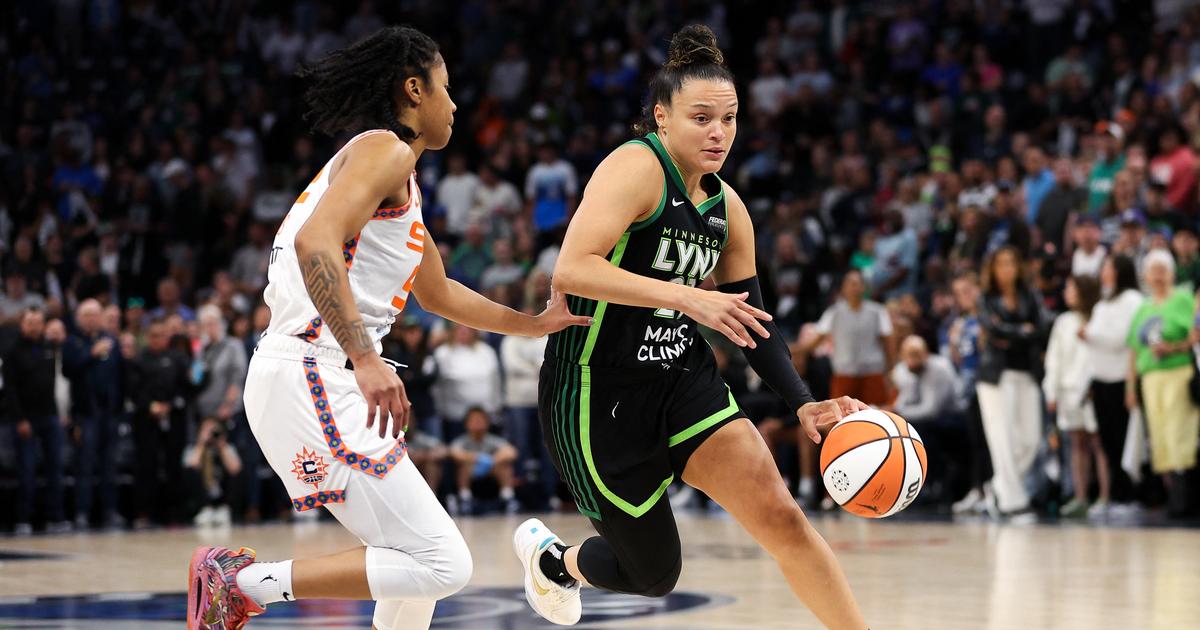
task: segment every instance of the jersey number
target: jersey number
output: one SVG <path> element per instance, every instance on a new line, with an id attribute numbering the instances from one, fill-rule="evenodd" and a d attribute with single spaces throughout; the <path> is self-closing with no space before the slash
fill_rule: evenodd
<path id="1" fill-rule="evenodd" d="M 412 272 L 402 287 L 404 294 L 403 296 L 393 296 L 391 303 L 394 308 L 402 311 L 411 292 L 415 279 L 420 268 L 420 264 L 414 267 Z"/>
<path id="2" fill-rule="evenodd" d="M 672 319 L 676 319 L 680 317 L 680 312 L 672 309 L 660 308 L 654 312 L 654 316 Z M 693 287 L 697 286 L 695 278 L 685 278 L 680 276 L 676 276 L 669 281 L 676 284 L 684 284 Z"/>

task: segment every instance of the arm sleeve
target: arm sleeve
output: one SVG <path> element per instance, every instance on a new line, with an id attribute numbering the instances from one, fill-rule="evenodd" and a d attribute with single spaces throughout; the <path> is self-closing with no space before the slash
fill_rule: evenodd
<path id="1" fill-rule="evenodd" d="M 763 321 L 762 326 L 766 328 L 770 336 L 766 339 L 761 338 L 751 329 L 747 329 L 755 338 L 757 348 L 743 347 L 742 351 L 749 364 L 768 386 L 783 398 L 793 411 L 798 410 L 804 404 L 815 401 L 808 386 L 796 371 L 792 363 L 790 351 L 780 332 L 773 322 Z M 763 310 L 763 303 L 757 275 L 743 280 L 721 285 L 717 288 L 722 292 L 738 294 L 745 292 L 749 293 L 748 304 Z"/>

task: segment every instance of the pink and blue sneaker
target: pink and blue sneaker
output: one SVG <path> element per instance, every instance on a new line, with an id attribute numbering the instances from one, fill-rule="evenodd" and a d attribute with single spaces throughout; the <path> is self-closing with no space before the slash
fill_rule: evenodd
<path id="1" fill-rule="evenodd" d="M 189 567 L 189 585 L 187 619 L 187 630 L 241 630 L 251 617 L 262 614 L 265 609 L 241 591 L 236 582 L 237 572 L 255 561 L 255 550 L 242 548 L 235 552 L 225 547 L 199 547 L 194 551 Z"/>

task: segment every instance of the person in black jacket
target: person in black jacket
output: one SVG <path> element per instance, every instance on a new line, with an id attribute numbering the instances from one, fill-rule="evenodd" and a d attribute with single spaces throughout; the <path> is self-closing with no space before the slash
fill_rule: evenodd
<path id="1" fill-rule="evenodd" d="M 1042 434 L 1042 408 L 1040 384 L 1042 377 L 1041 355 L 1049 319 L 1044 313 L 1040 297 L 1024 280 L 1022 256 L 1014 246 L 1003 246 L 986 261 L 983 272 L 983 293 L 979 301 L 978 316 L 984 339 L 976 386 L 983 426 L 994 469 L 992 483 L 1000 512 L 1026 521 L 1032 518 L 1029 496 L 1024 485 L 1025 477 L 1034 464 Z"/>
<path id="2" fill-rule="evenodd" d="M 421 431 L 440 440 L 443 434 L 432 392 L 438 376 L 438 367 L 429 348 L 428 333 L 414 316 L 408 316 L 403 319 L 383 341 L 383 357 L 401 364 L 397 371 L 405 385 L 406 392 L 412 405 L 411 423 L 417 423 Z"/>
<path id="3" fill-rule="evenodd" d="M 183 516 L 181 511 L 185 503 L 180 495 L 183 489 L 181 477 L 182 456 L 187 440 L 186 407 L 191 388 L 189 359 L 169 347 L 170 338 L 163 321 L 153 321 L 147 329 L 147 348 L 135 363 L 131 375 L 130 391 L 134 406 L 133 431 L 137 454 L 136 458 L 137 516 L 135 527 L 146 527 L 152 517 L 164 518 L 168 521 L 179 521 Z"/>
<path id="4" fill-rule="evenodd" d="M 71 380 L 72 415 L 74 423 L 80 430 L 76 466 L 75 504 L 76 508 L 75 524 L 78 529 L 88 528 L 92 504 L 95 467 L 100 464 L 99 494 L 102 523 L 119 527 L 120 520 L 117 514 L 117 462 L 118 418 L 123 402 L 122 384 L 123 358 L 117 340 L 101 329 L 102 307 L 95 299 L 88 299 L 81 302 L 76 311 L 76 332 L 68 339 L 63 352 L 64 374 Z"/>
<path id="5" fill-rule="evenodd" d="M 46 483 L 45 512 L 49 532 L 65 532 L 70 528 L 64 518 L 62 480 L 62 455 L 65 433 L 56 408 L 55 387 L 57 349 L 45 338 L 46 318 L 40 310 L 30 309 L 24 312 L 20 320 L 20 337 L 3 362 L 3 368 L 9 415 L 13 423 L 18 479 L 15 532 L 20 536 L 32 533 L 31 521 L 34 505 L 35 475 L 40 451 Z"/>

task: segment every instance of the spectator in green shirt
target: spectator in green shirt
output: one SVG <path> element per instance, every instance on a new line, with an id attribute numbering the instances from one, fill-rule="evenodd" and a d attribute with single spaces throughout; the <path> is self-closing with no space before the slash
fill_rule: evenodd
<path id="1" fill-rule="evenodd" d="M 1168 486 L 1182 479 L 1179 474 L 1195 466 L 1197 445 L 1200 434 L 1200 411 L 1190 397 L 1189 382 L 1194 370 L 1190 334 L 1192 330 L 1195 307 L 1191 293 L 1174 287 L 1175 263 L 1168 251 L 1158 249 L 1147 253 L 1144 264 L 1144 276 L 1149 295 L 1135 314 L 1126 342 L 1133 350 L 1127 389 L 1127 404 L 1132 410 L 1138 403 L 1134 377 L 1140 378 L 1143 409 L 1146 420 L 1151 451 L 1151 464 L 1154 471 L 1164 475 Z"/>
<path id="2" fill-rule="evenodd" d="M 1125 167 L 1125 161 L 1122 149 L 1123 132 L 1120 126 L 1114 122 L 1100 121 L 1096 126 L 1095 131 L 1098 136 L 1099 155 L 1089 175 L 1087 185 L 1088 196 L 1087 211 L 1092 214 L 1100 214 L 1112 193 L 1115 175 Z"/>

